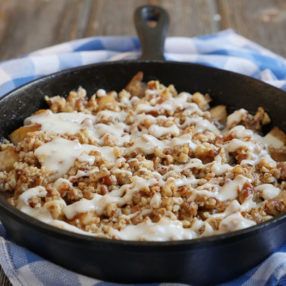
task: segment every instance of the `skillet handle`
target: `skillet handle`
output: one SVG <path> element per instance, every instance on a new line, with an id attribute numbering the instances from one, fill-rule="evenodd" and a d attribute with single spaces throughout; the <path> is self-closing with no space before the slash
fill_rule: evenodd
<path id="1" fill-rule="evenodd" d="M 134 17 L 134 21 L 138 36 L 140 40 L 142 49 L 141 60 L 165 60 L 164 53 L 164 45 L 165 39 L 167 35 L 169 23 L 169 16 L 167 11 L 157 6 L 147 5 L 139 7 L 135 10 Z"/>

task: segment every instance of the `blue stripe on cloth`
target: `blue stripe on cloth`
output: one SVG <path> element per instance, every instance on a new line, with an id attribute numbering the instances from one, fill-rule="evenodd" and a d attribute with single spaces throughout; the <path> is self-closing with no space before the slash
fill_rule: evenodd
<path id="1" fill-rule="evenodd" d="M 278 285 L 276 277 L 273 275 L 272 274 L 265 284 L 265 286 L 277 286 Z"/>
<path id="2" fill-rule="evenodd" d="M 136 40 L 135 38 L 127 37 L 104 37 L 102 40 L 103 47 L 107 50 L 123 52 L 133 51 L 137 49 L 138 45 L 136 44 Z"/>
<path id="3" fill-rule="evenodd" d="M 141 48 L 141 46 L 138 38 L 132 38 L 133 43 L 135 51 L 136 50 L 137 50 Z"/>
<path id="4" fill-rule="evenodd" d="M 21 247 L 9 242 L 7 245 L 7 247 L 12 258 L 12 262 L 13 262 L 16 269 L 18 269 L 25 265 L 33 262 L 42 260 L 42 258 L 35 254 L 31 252 L 27 252 L 25 248 Z"/>
<path id="5" fill-rule="evenodd" d="M 104 282 L 100 282 L 95 284 L 97 286 L 159 286 L 160 284 L 161 283 L 140 284 L 126 284 L 118 283 Z"/>
<path id="6" fill-rule="evenodd" d="M 41 76 L 29 76 L 27 77 L 17 78 L 13 79 L 13 81 L 15 88 L 16 88 L 22 85 L 32 81 L 37 78 Z"/>
<path id="7" fill-rule="evenodd" d="M 103 42 L 98 39 L 93 39 L 95 40 L 92 40 L 88 42 L 83 44 L 83 45 L 79 46 L 73 50 L 76 51 L 83 51 L 100 50 L 104 49 L 104 48 L 102 43 Z"/>
<path id="8" fill-rule="evenodd" d="M 58 55 L 59 65 L 59 70 L 62 70 L 75 67 L 82 65 L 82 59 L 80 53 L 65 53 L 67 54 L 62 54 Z"/>
<path id="9" fill-rule="evenodd" d="M 22 59 L 15 60 L 11 60 L 3 62 L 0 66 L 1 69 L 5 70 L 6 74 L 10 75 L 13 78 L 27 77 L 33 75 L 34 73 L 34 66 L 32 62 L 29 59 L 25 58 L 20 58 Z"/>
<path id="10" fill-rule="evenodd" d="M 6 82 L 1 85 L 0 86 L 0 97 L 8 93 L 14 89 L 16 88 L 16 86 L 14 82 L 13 81 L 9 81 L 7 82 Z"/>
<path id="11" fill-rule="evenodd" d="M 277 283 L 277 285 L 281 286 L 282 285 L 286 286 L 284 285 L 286 285 L 286 274 L 282 276 Z"/>
<path id="12" fill-rule="evenodd" d="M 217 55 L 222 55 L 246 59 L 256 64 L 259 70 L 270 69 L 275 75 L 278 80 L 284 79 L 285 77 L 286 64 L 282 62 L 278 59 L 274 59 L 268 56 L 258 54 L 253 52 L 249 52 L 236 50 L 228 50 L 220 49 L 222 50 L 217 50 L 209 52 L 206 54 Z"/>
<path id="13" fill-rule="evenodd" d="M 29 267 L 31 271 L 33 272 L 38 279 L 40 281 L 46 286 L 60 286 L 67 285 L 80 286 L 81 284 L 79 280 L 79 278 L 77 274 L 71 271 L 66 271 L 68 270 L 63 271 L 63 269 L 58 267 L 57 265 L 51 263 L 47 264 L 45 260 L 43 260 L 36 263 L 29 263 Z"/>

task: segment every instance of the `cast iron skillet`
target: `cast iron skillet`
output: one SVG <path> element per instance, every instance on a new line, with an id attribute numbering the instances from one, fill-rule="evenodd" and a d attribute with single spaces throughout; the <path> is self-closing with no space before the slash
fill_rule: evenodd
<path id="1" fill-rule="evenodd" d="M 127 283 L 166 282 L 180 282 L 196 284 L 212 284 L 232 279 L 255 266 L 286 241 L 286 215 L 247 229 L 217 236 L 192 240 L 165 242 L 149 242 L 121 241 L 90 237 L 54 228 L 22 213 L 8 204 L 2 195 L 0 199 L 0 217 L 11 239 L 17 243 L 60 265 L 86 275 L 110 281 Z M 215 104 L 224 104 L 233 108 L 245 108 L 253 112 L 260 106 L 270 113 L 274 125 L 286 130 L 285 111 L 286 95 L 283 91 L 251 78 L 238 74 L 195 64 L 163 61 L 163 49 L 164 39 L 167 32 L 168 16 L 160 7 L 146 6 L 138 9 L 135 14 L 135 22 L 142 45 L 143 54 L 141 60 L 102 63 L 71 69 L 44 77 L 27 84 L 11 92 L 0 100 L 0 136 L 7 138 L 10 132 L 22 124 L 23 119 L 40 108 L 45 108 L 44 95 L 67 95 L 70 90 L 83 86 L 90 95 L 98 88 L 120 91 L 136 72 L 144 71 L 145 80 L 158 79 L 165 84 L 175 84 L 178 91 L 201 92 L 209 92 L 214 99 Z M 157 26 L 153 29 L 146 24 L 147 20 L 157 21 Z"/>

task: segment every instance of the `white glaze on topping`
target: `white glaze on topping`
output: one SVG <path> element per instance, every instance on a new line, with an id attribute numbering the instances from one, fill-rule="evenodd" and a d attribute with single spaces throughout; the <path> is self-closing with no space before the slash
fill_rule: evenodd
<path id="1" fill-rule="evenodd" d="M 238 212 L 236 212 L 224 218 L 221 222 L 219 228 L 220 231 L 225 232 L 233 231 L 238 230 L 249 227 L 255 225 L 255 222 L 251 220 L 245 218 Z"/>
<path id="2" fill-rule="evenodd" d="M 263 137 L 264 141 L 270 146 L 276 148 L 280 148 L 284 146 L 284 142 L 278 138 L 274 136 L 270 133 L 267 134 L 267 135 Z"/>
<path id="3" fill-rule="evenodd" d="M 187 101 L 192 98 L 192 95 L 188 93 L 184 92 L 182 92 L 176 97 L 174 97 L 170 98 L 162 103 L 158 103 L 154 106 L 150 105 L 149 103 L 145 103 L 139 102 L 138 103 L 136 107 L 136 111 L 137 113 L 141 113 L 145 112 L 146 113 L 152 111 L 169 111 L 174 112 L 177 110 L 181 110 L 186 109 L 192 106 L 190 102 Z"/>
<path id="4" fill-rule="evenodd" d="M 263 184 L 256 187 L 255 186 L 255 190 L 263 192 L 262 193 L 262 197 L 266 200 L 270 200 L 274 198 L 279 195 L 281 191 L 280 189 L 276 187 L 271 184 Z"/>
<path id="5" fill-rule="evenodd" d="M 115 157 L 113 152 L 113 148 L 105 146 L 101 147 L 85 144 L 81 144 L 77 141 L 68 140 L 58 137 L 52 141 L 44 144 L 39 147 L 35 150 L 35 155 L 38 159 L 41 165 L 53 171 L 55 175 L 55 177 L 59 177 L 67 173 L 72 166 L 76 158 L 77 158 L 84 153 L 88 154 L 91 151 L 98 151 L 105 160 L 111 162 L 115 162 Z"/>
<path id="6" fill-rule="evenodd" d="M 251 137 L 253 136 L 253 132 L 251 130 L 247 129 L 243 126 L 242 125 L 238 125 L 234 127 L 229 131 L 229 135 L 230 134 L 237 138 L 242 138 Z"/>
<path id="7" fill-rule="evenodd" d="M 23 203 L 27 205 L 29 204 L 29 200 L 33 197 L 44 197 L 48 194 L 47 193 L 46 189 L 42 186 L 36 186 L 38 187 L 31 188 L 22 193 L 19 197 L 18 200 Z"/>
<path id="8" fill-rule="evenodd" d="M 82 129 L 84 128 L 84 123 L 86 119 L 93 121 L 95 117 L 93 115 L 80 112 L 74 112 L 64 113 L 66 112 L 58 113 L 54 113 L 49 110 L 45 111 L 45 112 L 29 117 L 25 120 L 25 125 L 32 124 L 40 124 L 43 131 L 60 134 L 66 134 L 64 133 L 74 134 L 78 133 Z"/>
<path id="9" fill-rule="evenodd" d="M 154 152 L 155 148 L 163 148 L 165 147 L 164 143 L 153 136 L 151 135 L 145 134 L 141 136 L 143 137 L 139 137 L 134 140 L 134 145 L 130 148 L 129 149 L 130 152 L 135 151 L 143 152 L 145 154 L 150 154 Z"/>
<path id="10" fill-rule="evenodd" d="M 124 131 L 124 129 L 128 129 L 127 125 L 123 123 L 116 123 L 108 125 L 103 123 L 99 123 L 94 126 L 94 127 L 92 131 L 90 131 L 90 134 L 94 136 L 97 142 L 101 144 L 104 142 L 100 139 L 103 139 L 104 136 L 108 134 L 114 137 L 118 146 L 121 146 L 124 142 L 128 142 L 130 139 L 130 135 Z"/>
<path id="11" fill-rule="evenodd" d="M 108 121 L 119 122 L 124 122 L 128 114 L 128 113 L 123 111 L 119 112 L 112 111 L 108 110 L 102 110 L 97 113 L 95 117 L 96 118 L 95 120 L 96 122 L 100 122 L 104 119 Z"/>
<path id="12" fill-rule="evenodd" d="M 239 202 L 237 200 L 233 200 L 228 206 L 224 212 L 226 216 L 228 216 L 239 211 L 240 211 L 241 207 Z"/>
<path id="13" fill-rule="evenodd" d="M 52 219 L 52 217 L 48 210 L 44 208 L 38 207 L 32 208 L 29 204 L 29 200 L 34 197 L 38 197 L 43 198 L 47 195 L 47 192 L 45 188 L 41 186 L 37 186 L 37 187 L 29 189 L 24 192 L 20 195 L 18 199 L 17 208 L 26 214 L 45 222 L 50 222 Z"/>
<path id="14" fill-rule="evenodd" d="M 235 199 L 238 195 L 238 190 L 242 190 L 241 189 L 246 182 L 250 182 L 250 179 L 245 177 L 241 175 L 239 175 L 233 180 L 231 180 L 227 182 L 221 187 L 219 196 L 220 200 L 222 200 Z"/>
<path id="15" fill-rule="evenodd" d="M 62 178 L 58 178 L 54 183 L 55 184 L 53 184 L 56 189 L 58 189 L 64 184 L 65 184 L 69 186 L 71 188 L 73 187 L 70 181 L 66 179 Z"/>
<path id="16" fill-rule="evenodd" d="M 164 127 L 156 125 L 152 125 L 149 129 L 150 134 L 158 138 L 159 138 L 165 135 L 171 135 L 178 136 L 180 132 L 177 126 L 175 125 L 173 125 L 169 127 Z"/>
<path id="17" fill-rule="evenodd" d="M 240 140 L 241 139 L 232 139 L 232 140 L 228 142 L 225 146 L 225 150 L 228 152 L 234 152 L 241 148 L 243 148 L 250 151 L 251 152 L 256 152 L 256 153 L 260 151 L 260 149 L 258 145 L 252 142 L 248 141 L 248 142 Z"/>
<path id="18" fill-rule="evenodd" d="M 197 133 L 206 131 L 207 130 L 212 131 L 216 131 L 217 129 L 215 125 L 211 122 L 207 120 L 202 118 L 203 117 L 188 117 L 185 121 L 183 125 L 181 126 L 184 128 L 188 126 L 190 126 L 194 125 L 195 127 L 194 131 Z"/>
<path id="19" fill-rule="evenodd" d="M 75 218 L 73 217 L 78 214 L 83 213 L 90 211 L 95 211 L 98 215 L 102 215 L 106 207 L 111 203 L 118 203 L 119 205 L 123 205 L 131 199 L 134 193 L 144 188 L 157 183 L 157 180 L 155 179 L 146 180 L 138 176 L 134 176 L 131 180 L 133 180 L 131 184 L 124 185 L 119 189 L 111 192 L 105 195 L 94 194 L 94 198 L 90 200 L 83 198 L 78 201 L 67 206 L 64 209 L 65 216 L 69 219 Z"/>
<path id="20" fill-rule="evenodd" d="M 234 124 L 238 124 L 239 122 L 247 117 L 248 112 L 244 109 L 240 109 L 235 111 L 227 117 L 227 122 L 226 124 L 228 128 L 234 125 Z"/>
<path id="21" fill-rule="evenodd" d="M 95 194 L 93 199 L 92 200 L 88 200 L 84 198 L 83 198 L 76 202 L 72 204 L 65 207 L 64 209 L 64 213 L 67 218 L 70 219 L 74 218 L 75 215 L 91 211 L 95 211 L 98 215 L 101 215 L 105 209 L 107 205 L 113 202 L 117 202 L 121 199 L 120 198 L 111 196 L 112 195 L 107 195 L 103 196 L 98 194 Z"/>
<path id="22" fill-rule="evenodd" d="M 155 193 L 152 198 L 150 202 L 150 206 L 153 208 L 159 208 L 161 204 L 162 200 L 161 199 L 161 194 L 159 193 Z"/>
<path id="23" fill-rule="evenodd" d="M 159 241 L 196 238 L 240 229 L 254 225 L 254 221 L 246 219 L 242 213 L 261 206 L 261 202 L 254 200 L 255 196 L 251 193 L 241 204 L 238 195 L 246 182 L 250 183 L 264 200 L 275 199 L 280 193 L 276 177 L 267 183 L 255 187 L 255 180 L 249 178 L 245 170 L 254 170 L 263 167 L 267 169 L 276 168 L 277 164 L 268 153 L 267 145 L 282 146 L 270 136 L 263 137 L 239 124 L 249 115 L 243 108 L 228 115 L 225 129 L 212 121 L 208 111 L 204 111 L 194 102 L 191 94 L 184 92 L 174 96 L 160 87 L 159 91 L 148 89 L 143 97 L 119 95 L 118 106 L 121 111 L 101 110 L 92 109 L 91 114 L 81 112 L 57 113 L 46 111 L 31 116 L 25 120 L 25 125 L 40 124 L 48 139 L 56 134 L 60 135 L 55 139 L 43 144 L 35 150 L 34 154 L 42 166 L 53 171 L 54 181 L 50 183 L 55 192 L 69 192 L 88 181 L 91 175 L 93 191 L 89 195 L 74 202 L 67 201 L 68 205 L 61 199 L 53 201 L 56 207 L 60 207 L 65 217 L 63 221 L 54 219 L 48 207 L 50 200 L 45 202 L 44 198 L 50 195 L 44 187 L 40 186 L 29 189 L 19 196 L 17 206 L 22 211 L 52 225 L 71 231 L 83 234 L 90 234 L 66 222 L 81 219 L 81 213 L 113 221 L 108 227 L 109 234 L 114 238 L 129 240 L 152 240 Z M 196 204 L 202 200 L 211 198 L 211 202 L 228 204 L 225 211 L 209 212 L 206 219 L 195 217 L 190 227 L 186 227 L 180 220 L 173 219 L 182 208 L 186 198 L 178 196 L 182 192 L 186 192 L 188 202 Z M 114 207 L 126 223 L 114 230 L 111 225 L 117 223 L 118 217 L 107 218 L 110 207 Z M 150 221 L 156 212 L 160 212 L 163 207 L 167 215 L 154 222 Z M 143 194 L 149 194 L 141 198 L 147 205 L 143 207 L 134 206 L 136 199 Z M 35 196 L 41 198 L 42 207 L 32 207 L 32 200 Z M 66 174 L 76 162 L 81 166 L 72 176 Z M 99 175 L 102 171 L 112 177 L 112 184 L 106 182 Z M 132 219 L 138 215 L 145 217 L 140 223 L 134 224 Z M 99 90 L 96 95 L 100 97 L 107 95 L 105 91 Z M 244 175 L 237 171 L 237 164 L 244 168 Z M 79 138 L 80 142 L 88 142 L 93 145 L 79 143 L 75 138 Z M 182 150 L 187 156 L 179 157 Z M 174 161 L 168 161 L 171 156 Z M 166 200 L 169 204 L 165 208 Z"/>
<path id="24" fill-rule="evenodd" d="M 197 144 L 193 142 L 192 137 L 190 134 L 185 134 L 180 136 L 172 138 L 170 143 L 169 146 L 169 147 L 173 148 L 180 145 L 188 144 L 189 148 L 193 150 L 196 149 L 197 145 Z"/>
<path id="25" fill-rule="evenodd" d="M 112 230 L 112 234 L 116 236 L 117 238 L 127 240 L 140 240 L 159 241 L 174 240 L 191 239 L 197 236 L 193 230 L 184 228 L 181 222 L 177 220 L 171 220 L 166 218 L 162 218 L 158 223 L 153 223 L 150 221 L 143 222 L 136 225 L 130 225 L 126 227 L 120 231 L 116 230 Z"/>

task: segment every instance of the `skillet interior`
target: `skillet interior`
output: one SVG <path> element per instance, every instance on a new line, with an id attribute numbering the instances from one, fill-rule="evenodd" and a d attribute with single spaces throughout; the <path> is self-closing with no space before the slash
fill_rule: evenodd
<path id="1" fill-rule="evenodd" d="M 286 239 L 286 220 L 281 217 L 250 229 L 227 235 L 191 241 L 158 243 L 125 242 L 91 238 L 78 235 L 74 235 L 49 227 L 43 227 L 41 223 L 22 214 L 5 203 L 1 195 L 0 206 L 0 212 L 1 218 L 12 239 L 45 257 L 76 271 L 102 279 L 120 282 L 148 282 L 169 281 L 202 284 L 218 282 L 232 278 L 251 268 L 263 259 L 283 243 Z M 286 101 L 285 92 L 260 82 L 241 75 L 194 64 L 153 61 L 139 62 L 117 62 L 93 65 L 74 69 L 42 78 L 20 88 L 0 100 L 0 137 L 7 137 L 10 132 L 21 125 L 25 117 L 45 106 L 43 99 L 44 95 L 67 95 L 69 91 L 80 86 L 84 87 L 90 96 L 98 87 L 103 89 L 120 91 L 137 71 L 144 71 L 144 80 L 158 79 L 165 84 L 174 84 L 178 91 L 210 93 L 216 104 L 225 104 L 232 108 L 245 108 L 253 112 L 261 105 L 271 116 L 273 123 L 286 131 L 286 121 L 284 116 Z"/>

